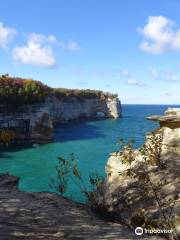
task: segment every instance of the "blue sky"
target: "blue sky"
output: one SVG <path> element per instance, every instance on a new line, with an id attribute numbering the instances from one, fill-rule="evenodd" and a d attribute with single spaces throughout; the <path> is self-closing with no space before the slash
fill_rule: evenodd
<path id="1" fill-rule="evenodd" d="M 1 0 L 0 27 L 0 74 L 9 73 L 10 75 L 31 78 L 40 80 L 49 85 L 56 87 L 100 89 L 106 91 L 118 93 L 122 103 L 127 103 L 180 104 L 180 99 L 179 95 L 180 89 L 180 19 L 179 14 L 180 4 L 180 0 L 153 0 L 149 1 L 143 0 L 51 0 L 28 0 Z"/>

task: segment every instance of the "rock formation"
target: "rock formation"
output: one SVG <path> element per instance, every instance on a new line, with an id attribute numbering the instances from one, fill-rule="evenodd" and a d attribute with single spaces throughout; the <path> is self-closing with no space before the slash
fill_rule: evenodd
<path id="1" fill-rule="evenodd" d="M 106 167 L 107 178 L 105 182 L 101 187 L 103 188 L 103 195 L 101 190 L 101 194 L 97 194 L 97 205 L 105 210 L 112 218 L 125 222 L 131 226 L 149 226 L 157 228 L 162 228 L 165 226 L 173 229 L 173 239 L 177 239 L 177 235 L 180 234 L 180 202 L 179 198 L 180 182 L 179 174 L 180 170 L 180 109 L 176 108 L 170 108 L 166 111 L 164 116 L 152 116 L 147 118 L 150 120 L 159 121 L 161 127 L 153 132 L 147 134 L 147 138 L 145 144 L 139 149 L 134 150 L 129 146 L 124 147 L 122 151 L 112 153 L 108 160 Z"/>
<path id="2" fill-rule="evenodd" d="M 9 144 L 5 141 L 14 139 L 16 134 L 16 140 L 32 141 L 33 142 L 49 141 L 53 136 L 53 126 L 57 123 L 68 122 L 66 121 L 81 119 L 94 119 L 113 118 L 117 118 L 121 116 L 121 104 L 116 94 L 106 93 L 100 90 L 80 89 L 53 88 L 42 83 L 42 82 L 26 78 L 12 77 L 7 74 L 3 75 L 0 75 L 0 131 L 3 130 L 3 139 L 0 140 L 0 144 Z"/>
<path id="3" fill-rule="evenodd" d="M 108 118 L 119 118 L 121 115 L 121 105 L 119 99 L 116 97 L 104 99 L 102 100 L 97 98 L 91 99 L 86 99 L 83 101 L 73 101 L 67 102 L 58 100 L 56 97 L 54 97 L 47 100 L 46 105 L 49 110 L 53 122 L 65 122 L 70 120 L 81 119 L 87 119 Z"/>
<path id="4" fill-rule="evenodd" d="M 120 224 L 104 221 L 97 218 L 90 210 L 87 206 L 73 202 L 57 195 L 50 193 L 32 193 L 22 192 L 18 190 L 17 186 L 19 178 L 5 174 L 0 175 L 0 239 L 5 240 L 39 240 L 37 239 L 46 240 L 89 240 L 93 239 L 106 240 L 121 240 L 126 239 L 130 240 L 139 239 L 128 227 Z M 162 238 L 144 236 L 140 238 L 146 240 L 144 239 L 156 240 Z"/>
<path id="5" fill-rule="evenodd" d="M 51 140 L 53 136 L 54 124 L 59 123 L 66 122 L 71 120 L 86 119 L 96 119 L 113 118 L 117 118 L 121 116 L 121 103 L 117 97 L 111 97 L 102 100 L 97 98 L 91 99 L 85 99 L 81 101 L 70 99 L 70 102 L 60 100 L 54 96 L 51 96 L 46 99 L 45 103 L 40 104 L 26 105 L 20 106 L 12 111 L 6 110 L 4 106 L 1 107 L 0 112 L 0 118 L 1 128 L 5 127 L 9 124 L 13 127 L 24 129 L 23 121 L 28 123 L 28 131 L 19 131 L 17 138 L 25 141 L 30 140 L 34 142 L 44 142 Z"/>

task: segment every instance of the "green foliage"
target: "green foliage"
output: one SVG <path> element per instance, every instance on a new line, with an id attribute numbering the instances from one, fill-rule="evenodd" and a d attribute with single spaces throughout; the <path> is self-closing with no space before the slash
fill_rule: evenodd
<path id="1" fill-rule="evenodd" d="M 144 195 L 147 199 L 151 201 L 155 201 L 158 208 L 159 215 L 161 216 L 156 219 L 150 219 L 146 217 L 146 209 L 141 209 L 140 212 L 138 208 L 136 213 L 132 216 L 131 221 L 132 226 L 141 226 L 145 227 L 149 229 L 155 226 L 159 228 L 174 229 L 174 218 L 173 211 L 175 204 L 176 200 L 175 198 L 165 199 L 163 193 L 163 188 L 167 183 L 163 176 L 155 181 L 151 174 L 152 166 L 156 171 L 157 175 L 162 169 L 166 168 L 166 164 L 162 161 L 160 156 L 161 152 L 162 142 L 162 134 L 161 133 L 157 134 L 152 134 L 148 139 L 147 143 L 142 146 L 139 150 L 142 156 L 142 160 L 143 164 L 139 167 L 134 167 L 132 170 L 131 165 L 135 158 L 134 151 L 131 144 L 129 143 L 124 147 L 122 139 L 120 142 L 121 147 L 120 156 L 122 163 L 129 164 L 130 168 L 127 170 L 126 174 L 130 177 L 137 181 L 138 187 L 142 189 Z M 172 239 L 176 239 L 176 235 L 174 234 Z"/>
<path id="2" fill-rule="evenodd" d="M 94 172 L 90 174 L 89 177 L 89 181 L 93 188 L 96 189 L 101 185 L 104 180 L 104 177 L 99 175 L 97 172 Z"/>
<path id="3" fill-rule="evenodd" d="M 87 185 L 85 184 L 84 179 L 80 170 L 78 166 L 78 162 L 73 153 L 69 155 L 69 158 L 65 159 L 61 157 L 58 157 L 58 163 L 56 166 L 57 179 L 55 178 L 51 178 L 50 181 L 50 187 L 62 195 L 63 195 L 67 192 L 68 188 L 69 180 L 70 179 L 76 184 L 88 200 L 89 202 L 90 198 L 92 201 L 92 192 L 88 191 Z M 96 172 L 92 172 L 89 176 L 89 182 L 92 188 L 91 189 L 93 190 L 100 186 L 100 185 L 104 180 L 105 179 Z"/>
<path id="4" fill-rule="evenodd" d="M 56 96 L 59 100 L 70 102 L 75 101 L 82 101 L 86 99 L 92 99 L 96 98 L 102 100 L 109 98 L 117 97 L 117 95 L 115 94 L 105 93 L 101 91 L 95 90 L 88 90 L 90 89 L 83 90 L 75 89 L 55 88 L 51 88 L 46 85 L 45 85 L 39 81 L 37 81 L 30 79 L 25 79 L 13 77 L 11 77 L 7 74 L 5 74 L 0 76 L 0 103 L 2 104 L 13 105 L 31 104 L 44 102 L 47 96 L 52 96 L 52 95 Z"/>
<path id="5" fill-rule="evenodd" d="M 115 94 L 105 93 L 101 91 L 96 90 L 84 89 L 74 89 L 56 88 L 58 89 L 53 89 L 53 91 L 56 97 L 60 100 L 67 101 L 67 102 L 72 101 L 82 101 L 86 99 L 97 99 L 104 100 L 109 97 L 112 98 L 118 96 Z"/>
<path id="6" fill-rule="evenodd" d="M 13 130 L 5 129 L 1 129 L 0 132 L 0 145 L 8 145 L 10 144 L 12 140 L 14 140 L 16 136 L 16 132 Z"/>
<path id="7" fill-rule="evenodd" d="M 7 75 L 4 75 L 0 76 L 0 103 L 2 104 L 13 105 L 30 104 L 43 102 L 48 95 L 50 91 L 50 88 L 38 81 L 36 81 L 29 79 L 14 78 L 10 77 Z"/>
<path id="8" fill-rule="evenodd" d="M 58 163 L 55 168 L 56 168 L 56 171 L 58 180 L 57 182 L 55 178 L 51 178 L 50 181 L 50 186 L 62 195 L 64 195 L 67 190 L 68 183 L 69 179 L 69 175 L 71 171 L 71 162 L 61 157 L 58 157 Z"/>
<path id="9" fill-rule="evenodd" d="M 159 165 L 157 166 L 161 167 L 165 166 L 163 162 L 161 161 L 160 157 L 162 142 L 162 135 L 160 134 L 152 134 L 152 136 L 150 136 L 148 140 L 148 144 L 143 145 L 140 150 L 141 153 L 145 161 L 150 165 Z"/>
<path id="10" fill-rule="evenodd" d="M 142 164 L 132 168 L 132 164 L 135 160 L 133 145 L 134 141 L 130 141 L 126 144 L 121 138 L 118 142 L 120 149 L 117 156 L 119 156 L 122 163 L 130 166 L 125 173 L 127 177 L 131 178 L 136 181 L 137 185 L 136 184 L 137 189 L 142 190 L 144 198 L 147 202 L 151 201 L 156 203 L 157 209 L 159 214 L 153 219 L 149 218 L 148 213 L 146 208 L 137 208 L 133 215 L 131 217 L 131 225 L 136 227 L 141 226 L 148 229 L 155 228 L 175 229 L 174 224 L 175 221 L 173 211 L 178 196 L 175 196 L 168 199 L 163 197 L 163 187 L 166 183 L 166 179 L 160 177 L 158 181 L 153 181 L 150 169 L 151 167 L 156 168 L 157 172 L 162 170 L 165 166 L 160 159 L 160 155 L 162 143 L 162 134 L 156 135 L 155 134 L 150 137 L 148 141 L 140 150 L 142 157 Z M 89 175 L 89 182 L 93 190 L 89 191 L 84 181 L 82 173 L 79 169 L 77 161 L 73 153 L 69 158 L 70 159 L 59 158 L 59 162 L 56 168 L 58 175 L 58 179 L 56 183 L 56 190 L 62 195 L 68 190 L 68 180 L 72 175 L 74 183 L 75 183 L 85 195 L 92 210 L 104 217 L 110 218 L 111 220 L 122 219 L 117 217 L 117 214 L 122 214 L 117 212 L 118 196 L 111 194 L 114 199 L 112 204 L 114 204 L 116 212 L 109 213 L 109 208 L 106 202 L 106 187 L 104 179 L 98 173 L 94 172 Z M 128 199 L 128 197 L 124 203 L 124 208 L 130 208 L 133 203 L 133 194 L 132 197 Z M 98 200 L 99 196 L 102 200 L 101 204 Z M 173 239 L 177 239 L 175 234 L 173 234 Z"/>

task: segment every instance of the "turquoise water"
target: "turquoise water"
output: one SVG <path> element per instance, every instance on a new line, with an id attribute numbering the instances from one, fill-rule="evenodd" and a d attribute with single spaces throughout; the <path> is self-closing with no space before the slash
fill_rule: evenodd
<path id="1" fill-rule="evenodd" d="M 60 156 L 68 157 L 69 153 L 74 153 L 78 161 L 79 166 L 83 173 L 85 180 L 91 172 L 95 170 L 101 174 L 104 174 L 104 169 L 109 153 L 117 149 L 116 143 L 119 138 L 122 138 L 128 140 L 135 139 L 135 146 L 138 147 L 144 142 L 145 137 L 145 133 L 154 129 L 158 126 L 157 123 L 145 120 L 145 117 L 154 114 L 162 114 L 169 106 L 161 105 L 123 105 L 123 117 L 116 120 L 107 119 L 109 120 L 98 121 L 74 122 L 59 125 L 56 129 L 56 133 L 54 142 L 36 147 L 29 147 L 21 149 L 14 148 L 3 151 L 0 152 L 0 172 L 8 172 L 13 175 L 20 176 L 20 181 L 19 186 L 21 190 L 30 191 L 52 191 L 49 185 L 49 178 L 56 176 L 55 170 L 55 166 L 57 162 L 57 157 Z M 83 197 L 77 187 L 71 182 L 68 190 L 67 195 L 76 200 L 82 201 Z"/>

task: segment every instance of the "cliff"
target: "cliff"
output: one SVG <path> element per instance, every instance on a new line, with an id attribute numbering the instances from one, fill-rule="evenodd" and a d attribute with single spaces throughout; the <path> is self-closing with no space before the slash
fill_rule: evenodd
<path id="1" fill-rule="evenodd" d="M 16 139 L 20 139 L 36 141 L 47 141 L 52 139 L 55 124 L 65 122 L 72 120 L 85 119 L 94 119 L 117 118 L 121 116 L 121 104 L 116 94 L 105 93 L 101 91 L 91 90 L 64 89 L 62 88 L 54 89 L 47 86 L 38 81 L 28 79 L 14 78 L 7 76 L 0 76 L 0 129 L 16 129 Z"/>
<path id="2" fill-rule="evenodd" d="M 0 238 L 4 240 L 17 240 L 21 239 L 30 240 L 39 240 L 37 239 L 46 240 L 76 240 L 92 240 L 90 239 L 108 240 L 139 239 L 127 226 L 102 220 L 97 217 L 93 214 L 88 206 L 76 203 L 54 194 L 48 193 L 28 193 L 19 191 L 17 187 L 19 179 L 16 177 L 4 174 L 5 175 L 0 175 Z M 145 236 L 140 239 L 145 239 L 156 240 L 161 238 L 159 238 Z"/>
<path id="3" fill-rule="evenodd" d="M 81 119 L 88 119 L 119 118 L 121 115 L 121 107 L 119 99 L 117 97 L 102 99 L 95 98 L 91 99 L 86 99 L 82 101 L 76 101 L 78 100 L 67 102 L 59 100 L 55 97 L 52 98 L 48 99 L 48 101 L 46 104 L 48 110 L 49 108 L 49 113 L 51 117 L 53 122 L 65 122 L 70 120 Z"/>
<path id="4" fill-rule="evenodd" d="M 6 128 L 19 129 L 17 137 L 19 139 L 30 139 L 34 141 L 46 141 L 52 139 L 54 130 L 54 126 L 58 123 L 66 122 L 71 120 L 88 119 L 98 119 L 113 118 L 117 118 L 121 116 L 121 109 L 120 102 L 118 98 L 109 98 L 104 100 L 94 99 L 87 99 L 83 101 L 77 101 L 67 102 L 60 100 L 53 96 L 54 97 L 48 97 L 45 103 L 29 105 L 25 105 L 17 107 L 14 111 L 5 110 L 4 105 L 1 109 L 0 118 L 0 128 Z"/>
<path id="5" fill-rule="evenodd" d="M 180 109 L 176 108 L 171 108 L 166 111 L 164 116 L 154 116 L 148 117 L 149 120 L 158 121 L 161 127 L 153 132 L 147 134 L 146 142 L 140 149 L 133 149 L 131 144 L 125 146 L 119 151 L 111 154 L 107 162 L 106 169 L 107 177 L 102 187 L 100 195 L 97 190 L 97 197 L 98 207 L 105 209 L 106 213 L 110 215 L 112 219 L 125 222 L 133 227 L 141 227 L 148 229 L 167 229 L 171 230 L 171 233 L 165 235 L 171 239 L 177 239 L 180 234 L 180 198 L 179 200 L 180 182 L 179 174 L 180 166 Z"/>

